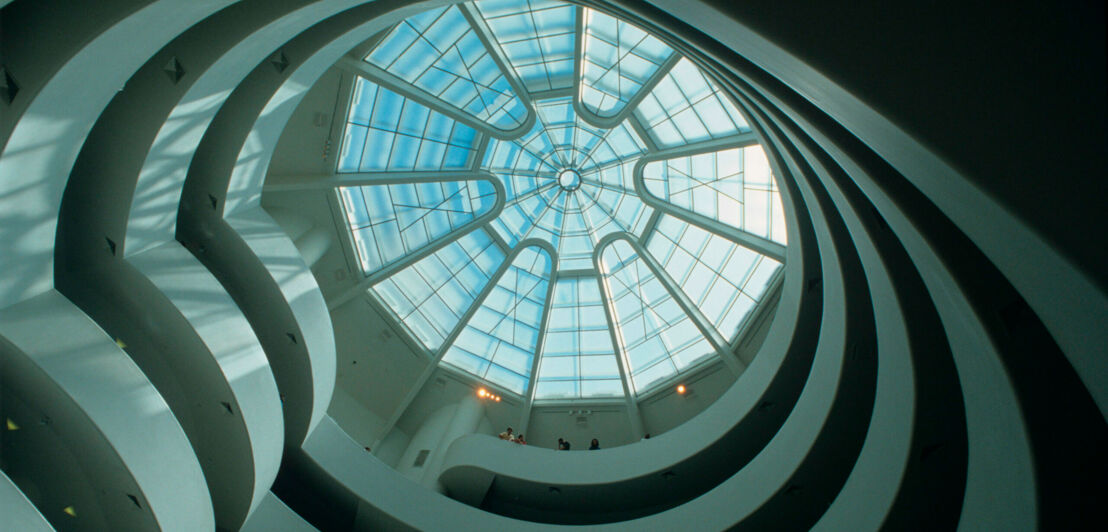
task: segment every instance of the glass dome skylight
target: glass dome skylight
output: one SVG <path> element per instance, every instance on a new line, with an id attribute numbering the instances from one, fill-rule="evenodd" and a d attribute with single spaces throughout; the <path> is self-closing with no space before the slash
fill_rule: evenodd
<path id="1" fill-rule="evenodd" d="M 336 171 L 359 184 L 338 187 L 356 252 L 370 289 L 435 362 L 502 389 L 539 400 L 636 397 L 703 365 L 729 360 L 751 314 L 779 276 L 786 236 L 781 200 L 765 156 L 733 102 L 690 61 L 639 28 L 597 11 L 551 0 L 484 0 L 429 10 L 406 20 L 380 35 L 359 63 Z"/>

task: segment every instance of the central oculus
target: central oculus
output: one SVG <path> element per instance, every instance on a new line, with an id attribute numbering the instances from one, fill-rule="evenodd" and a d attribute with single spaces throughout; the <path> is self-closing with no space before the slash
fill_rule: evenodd
<path id="1" fill-rule="evenodd" d="M 558 183 L 561 187 L 563 189 L 567 191 L 573 191 L 580 187 L 581 181 L 580 173 L 573 169 L 564 169 L 558 173 Z"/>

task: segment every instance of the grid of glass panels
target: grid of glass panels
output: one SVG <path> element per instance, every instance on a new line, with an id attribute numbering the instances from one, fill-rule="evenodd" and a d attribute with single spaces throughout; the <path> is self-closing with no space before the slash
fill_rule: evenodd
<path id="1" fill-rule="evenodd" d="M 559 268 L 564 269 L 583 269 L 591 266 L 592 251 L 598 240 L 596 235 L 612 221 L 585 192 L 579 189 L 571 192 L 561 192 L 557 201 L 539 220 L 537 225 L 542 228 L 549 228 L 558 237 Z M 561 227 L 556 226 L 560 221 Z"/>
<path id="2" fill-rule="evenodd" d="M 527 115 L 526 106 L 518 97 L 494 60 L 468 21 L 455 5 L 428 11 L 402 21 L 363 59 L 370 63 L 384 69 L 445 102 L 501 130 L 511 130 L 523 124 Z"/>
<path id="3" fill-rule="evenodd" d="M 641 258 L 631 244 L 623 240 L 617 240 L 604 248 L 601 257 L 601 271 L 616 323 L 620 348 L 630 368 L 633 387 L 640 394 L 677 373 L 705 360 L 718 356 L 711 345 Z"/>
<path id="4" fill-rule="evenodd" d="M 528 247 L 521 250 L 487 296 L 443 357 L 443 362 L 522 395 L 528 387 L 544 307 L 546 303 L 552 264 L 549 254 L 541 248 Z"/>
<path id="5" fill-rule="evenodd" d="M 573 107 L 572 96 L 542 100 L 536 103 L 536 109 L 543 132 L 544 140 L 528 140 L 528 147 L 541 154 L 557 168 L 573 168 L 585 173 L 636 157 L 645 152 L 645 145 L 625 121 L 611 129 L 599 129 L 586 124 L 577 117 Z"/>
<path id="6" fill-rule="evenodd" d="M 749 146 L 715 152 L 651 162 L 643 167 L 644 184 L 649 193 L 676 206 L 728 224 L 749 233 L 786 244 L 787 234 L 781 197 L 762 146 Z"/>
<path id="7" fill-rule="evenodd" d="M 400 183 L 338 188 L 363 272 L 368 274 L 429 244 L 432 240 L 446 235 L 491 209 L 495 202 L 496 190 L 490 182 L 482 180 L 414 183 Z"/>
<path id="8" fill-rule="evenodd" d="M 600 186 L 586 188 L 583 193 L 590 198 L 594 200 L 599 207 L 599 212 L 603 212 L 615 225 L 620 230 L 637 234 L 644 230 L 649 217 L 654 210 L 649 207 L 637 196 L 618 189 Z M 608 220 L 595 216 L 590 225 L 597 228 L 595 232 L 598 234 L 610 232 L 603 230 Z M 593 214 L 598 214 L 595 210 Z"/>
<path id="9" fill-rule="evenodd" d="M 541 363 L 538 371 L 535 395 L 536 400 L 611 397 L 623 397 L 624 393 L 597 278 L 593 276 L 559 279 L 555 284 L 550 316 L 544 339 Z"/>
<path id="10" fill-rule="evenodd" d="M 659 261 L 670 278 L 674 280 L 724 338 L 731 340 L 735 338 L 744 319 L 755 307 L 764 294 L 773 275 L 782 266 L 779 262 L 668 215 L 664 215 L 660 219 L 647 244 L 647 251 Z"/>
<path id="11" fill-rule="evenodd" d="M 338 172 L 419 171 L 457 170 L 466 168 L 475 150 L 477 133 L 474 129 L 363 78 L 357 78 L 343 139 L 343 144 L 338 163 Z"/>
<path id="12" fill-rule="evenodd" d="M 396 26 L 364 59 L 406 83 L 397 87 L 404 94 L 426 93 L 501 130 L 517 128 L 533 110 L 536 120 L 530 131 L 513 139 L 483 138 L 473 129 L 365 79 L 356 83 L 338 168 L 344 172 L 467 170 L 476 161 L 504 185 L 503 211 L 493 220 L 379 282 L 370 289 L 441 363 L 523 396 L 535 378 L 535 400 L 573 400 L 624 396 L 619 364 L 626 361 L 630 388 L 638 396 L 684 372 L 721 356 L 674 296 L 688 297 L 708 324 L 732 340 L 780 267 L 780 263 L 667 214 L 681 208 L 760 236 L 785 243 L 782 201 L 760 146 L 655 161 L 644 167 L 646 190 L 668 204 L 652 227 L 654 209 L 643 202 L 633 184 L 635 164 L 654 147 L 670 148 L 750 131 L 734 104 L 686 58 L 664 73 L 675 52 L 655 38 L 616 18 L 584 8 L 581 56 L 575 56 L 577 7 L 552 0 L 481 0 L 466 6 L 447 6 L 416 15 Z M 339 188 L 363 271 L 375 271 L 463 231 L 497 202 L 490 182 L 447 177 L 435 183 L 376 184 Z M 607 130 L 579 120 L 573 98 L 600 117 L 618 116 L 634 100 L 637 130 L 626 120 Z M 510 265 L 503 265 L 506 253 L 530 237 L 551 243 L 559 259 L 537 247 L 520 250 Z M 618 239 L 601 251 L 599 266 L 593 260 L 596 244 L 611 232 L 628 232 L 637 240 Z M 579 185 L 560 186 L 557 177 L 566 168 L 578 171 Z M 540 360 L 534 360 L 544 311 L 550 313 Z M 514 74 L 529 94 L 513 93 Z M 565 272 L 551 289 L 553 267 Z M 491 287 L 488 280 L 503 266 L 505 272 Z M 459 334 L 450 346 L 443 344 L 453 331 Z M 493 242 L 494 230 L 506 249 Z M 579 60 L 581 78 L 573 78 Z"/>
<path id="13" fill-rule="evenodd" d="M 645 96 L 635 110 L 636 117 L 645 125 L 654 141 L 664 147 L 672 147 L 749 131 L 746 121 L 725 95 L 687 58 L 682 58 L 659 82 L 651 92 Z"/>
<path id="14" fill-rule="evenodd" d="M 503 141 L 491 138 L 482 163 L 483 168 L 499 176 L 505 185 L 506 201 L 512 201 L 518 196 L 533 191 L 538 188 L 555 182 L 557 169 L 551 166 L 542 157 L 514 141 Z"/>
<path id="15" fill-rule="evenodd" d="M 437 350 L 475 300 L 506 256 L 484 230 L 478 229 L 469 233 L 375 285 L 372 290 L 397 316 L 428 350 Z"/>
<path id="16" fill-rule="evenodd" d="M 500 175 L 514 191 L 500 216 L 491 225 L 510 246 L 526 238 L 539 238 L 550 242 L 558 251 L 559 269 L 590 269 L 593 249 L 600 238 L 612 231 L 640 231 L 651 211 L 630 189 L 607 187 L 600 181 L 606 172 L 620 173 L 632 167 L 636 157 L 645 152 L 645 145 L 625 123 L 608 130 L 594 128 L 580 121 L 573 109 L 571 96 L 536 101 L 536 109 L 539 119 L 533 131 L 512 143 L 499 142 L 485 158 L 486 168 Z M 554 173 L 547 169 L 578 169 L 583 183 L 575 190 L 565 190 L 557 185 Z M 526 174 L 528 168 L 540 168 L 533 176 Z M 505 144 L 515 144 L 517 148 L 506 148 Z"/>
<path id="17" fill-rule="evenodd" d="M 573 86 L 576 7 L 566 3 L 549 0 L 482 0 L 475 4 L 518 77 L 529 91 L 534 92 Z"/>
<path id="18" fill-rule="evenodd" d="M 585 108 L 601 117 L 612 117 L 618 115 L 629 102 L 672 54 L 673 50 L 656 38 L 632 25 L 595 10 L 585 9 L 580 95 L 581 101 Z"/>
<path id="19" fill-rule="evenodd" d="M 518 197 L 505 206 L 500 216 L 492 221 L 491 225 L 497 232 L 511 247 L 525 238 L 532 237 L 545 239 L 557 248 L 558 242 L 558 236 L 555 232 L 560 226 L 543 226 L 536 229 L 536 221 L 550 210 L 549 202 L 553 201 L 562 192 L 555 181 L 544 185 L 527 194 Z"/>

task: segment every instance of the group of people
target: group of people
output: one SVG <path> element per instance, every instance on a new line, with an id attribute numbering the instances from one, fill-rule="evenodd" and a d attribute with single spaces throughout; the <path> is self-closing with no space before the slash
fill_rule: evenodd
<path id="1" fill-rule="evenodd" d="M 557 450 L 570 450 L 571 446 L 571 443 L 563 438 L 559 438 L 558 441 Z M 590 443 L 589 450 L 600 450 L 599 439 L 593 438 Z"/>
<path id="2" fill-rule="evenodd" d="M 497 436 L 501 439 L 522 445 L 526 445 L 527 443 L 523 434 L 515 434 L 513 429 L 509 427 Z M 570 450 L 571 447 L 571 443 L 563 438 L 558 438 L 557 450 Z M 588 449 L 591 450 L 600 450 L 600 445 L 598 439 L 593 438 Z"/>
<path id="3" fill-rule="evenodd" d="M 527 443 L 523 434 L 514 435 L 512 427 L 508 427 L 507 430 L 499 434 L 499 438 L 503 440 L 510 441 L 522 445 L 526 445 Z"/>

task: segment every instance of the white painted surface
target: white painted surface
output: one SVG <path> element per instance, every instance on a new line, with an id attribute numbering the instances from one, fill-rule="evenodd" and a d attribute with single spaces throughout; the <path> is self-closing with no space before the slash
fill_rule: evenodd
<path id="1" fill-rule="evenodd" d="M 312 412 L 307 432 L 311 432 L 325 413 L 332 399 L 336 377 L 336 349 L 331 319 L 324 299 L 309 267 L 304 263 L 292 241 L 263 209 L 259 207 L 242 211 L 225 218 L 230 227 L 239 234 L 265 267 L 279 287 L 298 325 L 311 361 L 312 379 Z"/>
<path id="2" fill-rule="evenodd" d="M 239 532 L 314 532 L 318 530 L 305 521 L 278 498 L 271 491 L 264 498 L 258 507 L 244 524 Z"/>
<path id="3" fill-rule="evenodd" d="M 343 10 L 358 4 L 359 0 L 326 0 L 311 3 L 275 19 L 236 43 L 204 71 L 181 99 L 165 122 L 155 138 L 141 170 L 133 199 L 127 230 L 127 254 L 132 255 L 173 239 L 180 196 L 192 157 L 216 112 L 238 84 L 258 65 L 288 40 L 317 22 Z"/>
<path id="4" fill-rule="evenodd" d="M 52 290 L 0 312 L 0 333 L 29 357 L 75 401 L 114 449 L 143 493 L 153 515 L 165 530 L 201 530 L 214 528 L 214 516 L 206 481 L 186 436 L 167 404 L 127 354 L 90 319 L 65 297 Z"/>
<path id="5" fill-rule="evenodd" d="M 28 532 L 51 532 L 55 530 L 33 505 L 2 471 L 0 471 L 0 530 L 16 530 Z"/>
<path id="6" fill-rule="evenodd" d="M 0 156 L 0 273 L 0 307 L 40 294 L 53 287 L 53 252 L 58 213 L 68 174 L 90 130 L 102 111 L 136 69 L 179 33 L 215 11 L 233 2 L 229 0 L 199 0 L 187 2 L 162 0 L 154 2 L 107 28 L 57 68 L 21 116 Z"/>
<path id="7" fill-rule="evenodd" d="M 263 499 L 276 476 L 283 450 L 283 416 L 277 387 L 266 357 L 251 327 L 235 303 L 211 273 L 178 243 L 172 242 L 127 259 L 142 273 L 174 304 L 200 337 L 221 369 L 234 397 L 238 411 L 248 432 L 254 460 L 254 491 L 250 506 L 252 512 Z"/>

